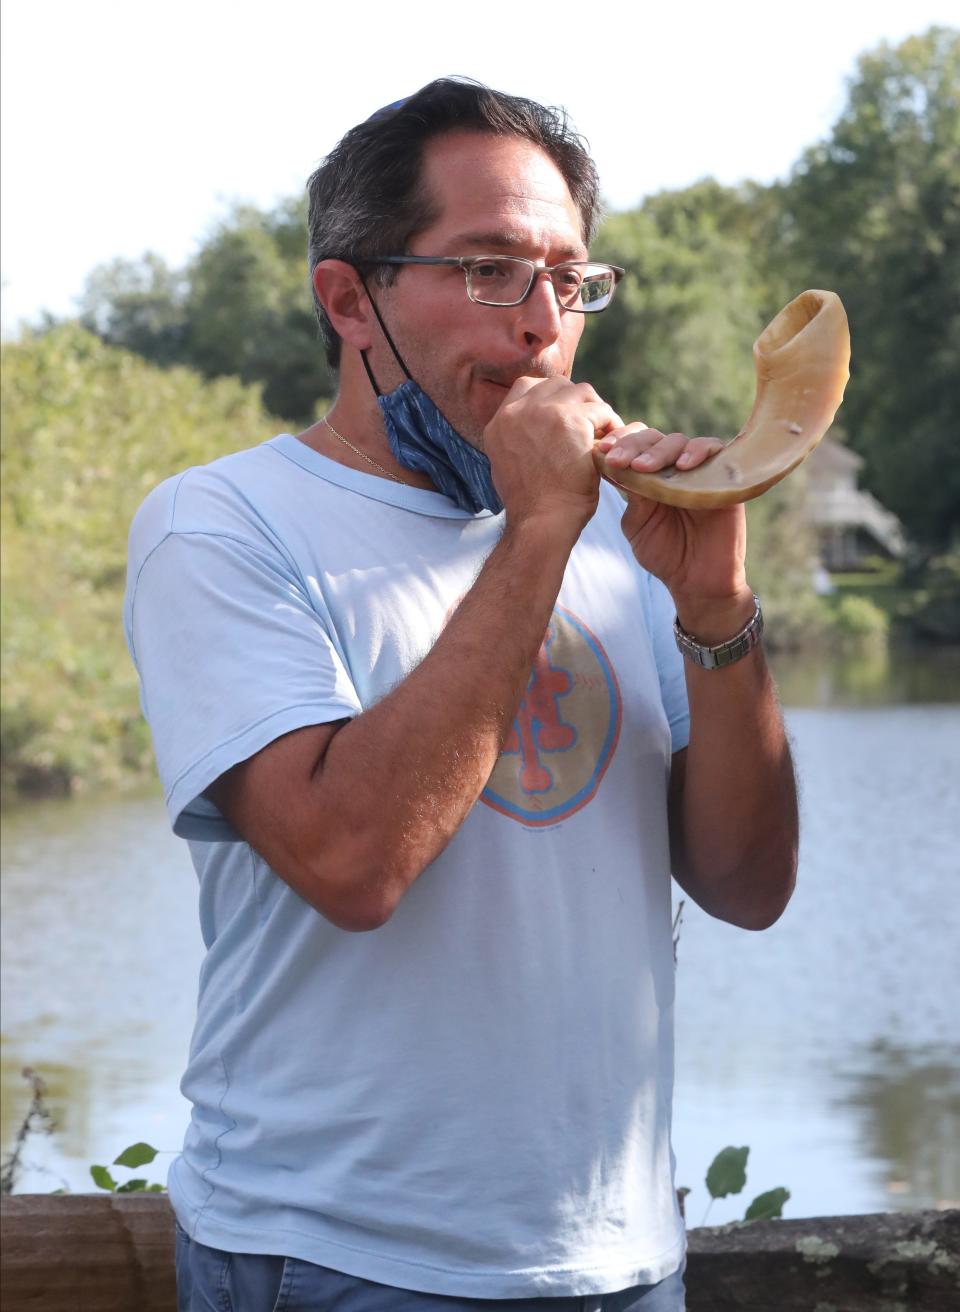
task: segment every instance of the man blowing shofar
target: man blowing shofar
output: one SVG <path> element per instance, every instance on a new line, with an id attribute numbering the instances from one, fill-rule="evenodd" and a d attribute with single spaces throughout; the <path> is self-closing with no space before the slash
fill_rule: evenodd
<path id="1" fill-rule="evenodd" d="M 553 110 L 461 80 L 440 80 L 350 130 L 310 180 L 310 267 L 322 335 L 340 384 L 331 413 L 299 436 L 283 435 L 167 481 L 147 498 L 132 527 L 126 624 L 174 829 L 191 844 L 207 951 L 184 1090 L 194 1108 L 182 1155 L 171 1169 L 181 1307 L 243 1310 L 673 1312 L 683 1307 L 684 1232 L 674 1196 L 669 1135 L 672 1080 L 671 875 L 711 915 L 761 929 L 782 913 L 795 879 L 797 828 L 793 769 L 759 640 L 759 607 L 745 578 L 743 507 L 693 512 L 620 496 L 598 478 L 591 453 L 598 438 L 613 467 L 695 467 L 720 444 L 624 423 L 588 383 L 570 382 L 576 347 L 591 315 L 607 307 L 623 270 L 589 260 L 599 210 L 596 171 L 581 142 Z"/>

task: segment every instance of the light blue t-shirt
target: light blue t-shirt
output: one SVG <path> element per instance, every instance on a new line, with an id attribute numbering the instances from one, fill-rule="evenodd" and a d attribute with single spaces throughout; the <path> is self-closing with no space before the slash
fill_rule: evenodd
<path id="1" fill-rule="evenodd" d="M 671 637 L 672 607 L 666 590 L 637 566 L 619 529 L 621 502 L 607 487 L 569 562 L 554 614 L 512 731 L 484 792 L 447 848 L 410 887 L 388 924 L 365 934 L 336 929 L 274 874 L 202 794 L 226 770 L 292 729 L 360 714 L 391 691 L 425 656 L 500 536 L 502 517 L 464 513 L 443 496 L 349 470 L 285 435 L 166 481 L 147 498 L 132 526 L 125 620 L 172 824 L 191 844 L 204 942 L 197 1021 L 182 1089 L 194 1106 L 183 1152 L 170 1171 L 170 1194 L 181 1225 L 202 1243 L 233 1251 L 290 1255 L 378 1282 L 447 1295 L 495 1298 L 599 1293 L 661 1279 L 681 1264 L 684 1239 L 673 1188 L 671 1149 L 673 979 L 666 793 L 671 753 L 686 745 L 688 722 L 682 662 Z"/>

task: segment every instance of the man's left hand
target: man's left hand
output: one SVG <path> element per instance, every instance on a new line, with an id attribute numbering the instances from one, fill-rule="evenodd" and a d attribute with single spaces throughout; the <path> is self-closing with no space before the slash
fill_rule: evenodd
<path id="1" fill-rule="evenodd" d="M 742 613 L 752 600 L 745 574 L 746 525 L 742 504 L 698 511 L 670 506 L 630 493 L 621 526 L 639 563 L 665 583 L 672 595 L 683 625 L 704 641 L 723 640 L 737 630 L 730 627 L 731 615 Z M 612 469 L 620 468 L 649 473 L 674 465 L 681 471 L 695 468 L 723 447 L 723 441 L 714 437 L 689 438 L 679 433 L 665 434 L 637 422 L 613 431 L 597 443 Z"/>
<path id="2" fill-rule="evenodd" d="M 709 913 L 745 928 L 760 929 L 774 923 L 789 899 L 795 879 L 797 855 L 797 803 L 792 767 L 781 714 L 760 646 L 719 675 L 684 661 L 691 719 L 689 744 L 673 757 L 669 798 L 672 870 L 681 887 Z M 681 626 L 703 643 L 715 645 L 733 637 L 754 613 L 754 598 L 745 578 L 746 515 L 742 504 L 699 510 L 674 507 L 629 493 L 621 525 L 638 562 L 665 583 L 671 593 Z M 614 476 L 617 468 L 652 472 L 674 464 L 679 470 L 695 468 L 723 445 L 717 438 L 688 438 L 632 424 L 604 436 L 599 443 Z"/>

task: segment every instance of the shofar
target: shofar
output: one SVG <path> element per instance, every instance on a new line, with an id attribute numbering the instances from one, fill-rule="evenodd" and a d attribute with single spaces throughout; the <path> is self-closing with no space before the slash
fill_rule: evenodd
<path id="1" fill-rule="evenodd" d="M 700 466 L 687 472 L 671 467 L 655 474 L 610 467 L 600 451 L 593 452 L 598 468 L 607 479 L 625 491 L 671 505 L 690 508 L 710 508 L 753 499 L 782 479 L 807 457 L 827 431 L 840 404 L 849 375 L 850 341 L 846 315 L 838 295 L 827 290 L 805 290 L 781 310 L 753 345 L 758 387 L 752 412 L 742 432 Z"/>

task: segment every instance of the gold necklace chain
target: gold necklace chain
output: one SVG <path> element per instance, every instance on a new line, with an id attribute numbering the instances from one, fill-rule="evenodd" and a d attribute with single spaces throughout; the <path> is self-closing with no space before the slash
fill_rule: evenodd
<path id="1" fill-rule="evenodd" d="M 403 485 L 403 480 L 385 469 L 368 455 L 357 447 L 335 429 L 326 416 L 321 420 L 336 438 L 364 461 L 384 476 L 399 484 Z"/>

